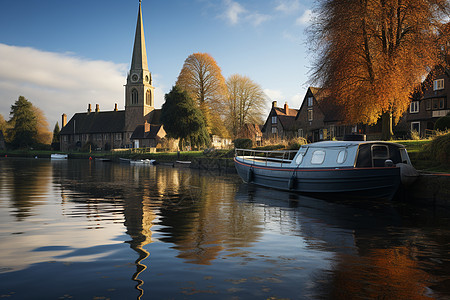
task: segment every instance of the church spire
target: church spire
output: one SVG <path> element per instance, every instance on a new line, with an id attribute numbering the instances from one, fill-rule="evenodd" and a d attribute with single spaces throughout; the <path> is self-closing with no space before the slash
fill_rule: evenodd
<path id="1" fill-rule="evenodd" d="M 145 39 L 144 34 L 143 23 L 141 7 L 141 0 L 139 0 L 139 6 L 138 17 L 137 21 L 135 37 L 131 67 L 131 71 L 136 70 L 148 70 L 147 56 L 146 54 Z"/>

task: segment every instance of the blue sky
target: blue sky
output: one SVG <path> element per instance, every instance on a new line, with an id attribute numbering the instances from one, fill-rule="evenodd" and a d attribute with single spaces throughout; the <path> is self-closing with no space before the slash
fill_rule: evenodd
<path id="1" fill-rule="evenodd" d="M 63 112 L 70 118 L 74 113 L 86 111 L 88 103 L 99 104 L 102 111 L 112 110 L 116 102 L 121 110 L 124 106 L 124 86 L 131 59 L 139 0 L 112 0 L 108 1 L 86 0 L 71 1 L 63 0 L 22 0 L 18 1 L 2 1 L 0 13 L 0 93 L 0 113 L 8 120 L 11 105 L 21 94 L 43 110 L 49 122 L 51 130 Z M 314 0 L 170 0 L 164 1 L 142 0 L 143 17 L 149 68 L 153 75 L 153 83 L 155 87 L 155 107 L 161 107 L 164 95 L 173 86 L 185 60 L 191 53 L 206 52 L 215 58 L 225 78 L 235 73 L 248 76 L 262 87 L 271 100 L 277 100 L 280 107 L 286 101 L 292 108 L 299 108 L 307 88 L 308 73 L 312 54 L 308 52 L 305 30 L 308 25 Z"/>

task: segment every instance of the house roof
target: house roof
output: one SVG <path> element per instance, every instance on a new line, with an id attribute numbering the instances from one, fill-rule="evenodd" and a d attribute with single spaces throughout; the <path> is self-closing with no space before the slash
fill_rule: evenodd
<path id="1" fill-rule="evenodd" d="M 145 127 L 146 126 L 142 125 L 137 126 L 132 135 L 130 139 L 155 139 L 157 136 L 162 126 L 163 125 L 159 125 L 149 124 L 150 126 L 150 130 L 147 132 L 145 132 Z"/>
<path id="2" fill-rule="evenodd" d="M 286 112 L 284 108 L 274 107 L 273 108 L 275 112 L 276 112 L 277 116 L 296 116 L 298 112 L 298 110 L 289 108 L 288 107 Z"/>
<path id="3" fill-rule="evenodd" d="M 65 126 L 61 129 L 60 134 L 79 134 L 100 133 L 119 132 L 123 132 L 125 125 L 125 111 L 123 110 L 121 111 L 95 112 L 87 113 L 76 113 Z"/>

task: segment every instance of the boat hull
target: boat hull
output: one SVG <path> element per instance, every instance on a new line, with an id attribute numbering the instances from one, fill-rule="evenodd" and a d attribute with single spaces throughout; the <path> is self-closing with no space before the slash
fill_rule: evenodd
<path id="1" fill-rule="evenodd" d="M 400 168 L 396 167 L 370 168 L 323 169 L 320 168 L 314 169 L 273 168 L 254 165 L 243 162 L 235 158 L 235 165 L 238 173 L 245 182 L 267 187 L 294 192 L 303 193 L 320 194 L 324 196 L 333 196 L 342 195 L 354 197 L 369 198 L 381 198 L 390 199 L 394 196 L 400 185 Z"/>

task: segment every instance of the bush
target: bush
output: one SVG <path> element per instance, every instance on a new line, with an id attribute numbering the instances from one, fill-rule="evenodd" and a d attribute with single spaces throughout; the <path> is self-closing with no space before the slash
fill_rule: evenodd
<path id="1" fill-rule="evenodd" d="M 433 139 L 427 146 L 427 151 L 429 154 L 431 159 L 438 161 L 441 163 L 445 164 L 449 164 L 450 162 L 450 133 L 447 134 L 438 136 Z"/>
<path id="2" fill-rule="evenodd" d="M 233 141 L 235 148 L 244 149 L 251 149 L 253 147 L 253 143 L 251 139 L 245 139 L 241 138 L 243 139 L 237 139 Z"/>
<path id="3" fill-rule="evenodd" d="M 434 126 L 434 129 L 437 130 L 441 131 L 445 131 L 450 129 L 450 116 L 447 115 L 447 116 L 442 117 L 437 120 Z"/>
<path id="4" fill-rule="evenodd" d="M 305 138 L 299 137 L 298 138 L 294 138 L 290 140 L 289 141 L 287 148 L 287 150 L 297 150 L 303 145 L 307 144 L 307 140 Z"/>

